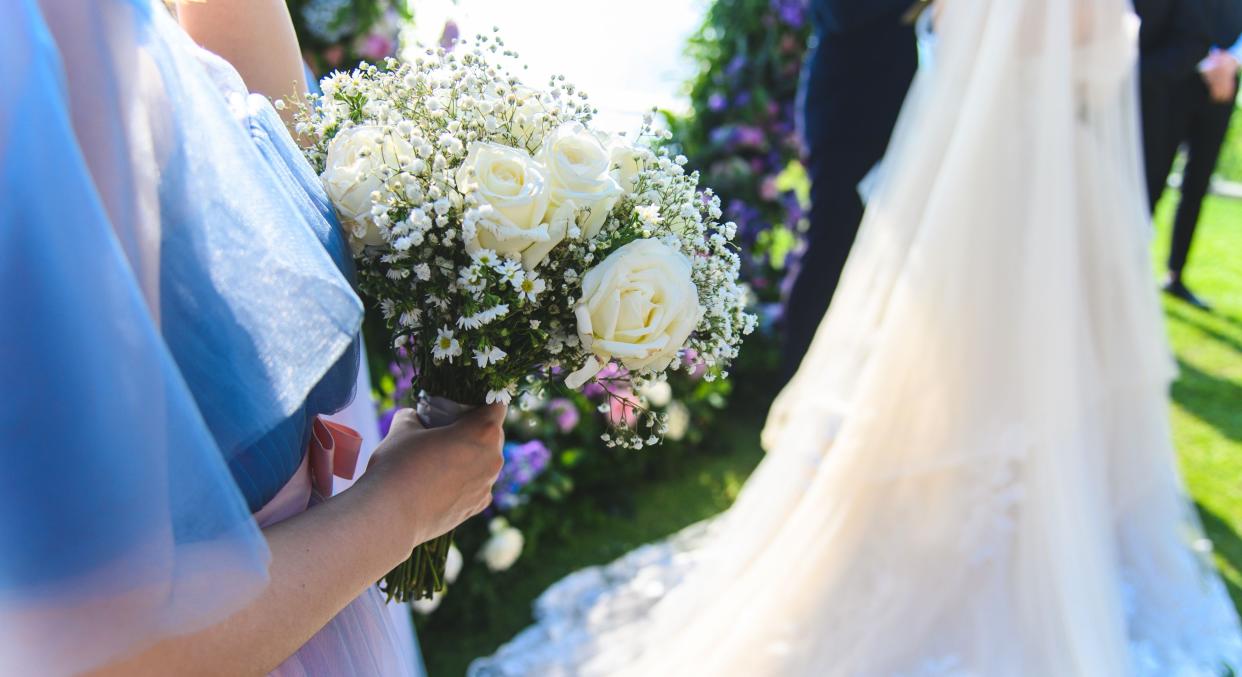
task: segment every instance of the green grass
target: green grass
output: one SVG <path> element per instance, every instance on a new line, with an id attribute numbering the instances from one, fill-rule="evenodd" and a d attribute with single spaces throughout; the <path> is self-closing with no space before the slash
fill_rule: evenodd
<path id="1" fill-rule="evenodd" d="M 631 510 L 618 514 L 606 514 L 583 500 L 565 504 L 567 535 L 553 546 L 523 553 L 523 558 L 496 583 L 501 596 L 466 621 L 452 624 L 437 623 L 434 614 L 419 630 L 419 638 L 430 677 L 462 675 L 472 658 L 489 654 L 531 622 L 531 604 L 542 591 L 567 574 L 583 567 L 607 563 L 640 545 L 670 535 L 684 527 L 721 512 L 730 505 L 761 456 L 758 433 L 764 411 L 739 416 L 722 423 L 721 448 L 697 457 L 676 477 L 654 481 L 635 488 Z"/>
<path id="2" fill-rule="evenodd" d="M 1217 307 L 1215 314 L 1204 313 L 1177 301 L 1165 300 L 1169 335 L 1183 373 L 1173 388 L 1173 428 L 1184 476 L 1198 506 L 1236 604 L 1242 605 L 1242 488 L 1242 202 L 1212 197 L 1206 202 L 1186 278 L 1189 285 Z M 419 633 L 431 677 L 461 675 L 472 658 L 489 653 L 531 622 L 530 602 L 551 583 L 581 567 L 608 562 L 640 544 L 658 539 L 726 508 L 760 458 L 758 435 L 765 411 L 754 403 L 765 400 L 770 387 L 752 387 L 748 397 L 735 398 L 735 409 L 725 416 L 712 453 L 692 458 L 683 475 L 635 487 L 633 509 L 629 514 L 604 514 L 567 505 L 568 534 L 558 545 L 527 554 L 503 579 L 500 596 L 468 624 L 452 625 L 436 624 L 434 615 Z M 1152 264 L 1157 276 L 1163 275 L 1173 193 L 1159 206 Z"/>
<path id="3" fill-rule="evenodd" d="M 1171 299 L 1164 300 L 1169 334 L 1182 373 L 1173 388 L 1172 427 L 1184 477 L 1200 511 L 1208 535 L 1215 543 L 1218 561 L 1236 605 L 1242 606 L 1242 515 L 1242 201 L 1213 197 L 1206 200 L 1185 277 L 1187 284 L 1216 308 L 1210 314 Z M 1153 255 L 1154 268 L 1161 277 L 1168 246 L 1169 223 L 1177 194 L 1170 192 L 1159 205 Z"/>

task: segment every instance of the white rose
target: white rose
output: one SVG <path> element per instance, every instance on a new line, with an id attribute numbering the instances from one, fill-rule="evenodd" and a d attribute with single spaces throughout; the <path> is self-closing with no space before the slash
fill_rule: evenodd
<path id="1" fill-rule="evenodd" d="M 497 572 L 508 570 L 519 558 L 524 546 L 524 538 L 521 532 L 508 524 L 507 520 L 498 517 L 492 520 L 489 526 L 491 535 L 480 551 L 480 556 L 490 571 Z"/>
<path id="2" fill-rule="evenodd" d="M 641 169 L 640 160 L 640 154 L 633 146 L 618 140 L 609 145 L 611 174 L 620 186 L 625 194 L 633 193 L 637 186 L 637 180 Z"/>
<path id="3" fill-rule="evenodd" d="M 524 151 L 493 143 L 474 143 L 457 173 L 456 180 L 459 192 L 474 194 L 482 204 L 491 207 L 489 213 L 480 220 L 477 227 L 477 246 L 502 254 L 521 254 L 527 267 L 531 269 L 538 265 L 564 236 L 564 231 L 556 238 L 543 220 L 548 208 L 550 192 L 544 176 L 536 162 Z M 530 254 L 525 253 L 535 245 L 540 245 Z"/>
<path id="4" fill-rule="evenodd" d="M 395 173 L 416 157 L 412 147 L 404 138 L 374 125 L 348 128 L 336 135 L 329 143 L 321 180 L 355 247 L 366 245 L 382 245 L 385 241 L 371 216 L 372 193 L 383 188 L 389 172 Z"/>
<path id="5" fill-rule="evenodd" d="M 536 158 L 546 170 L 552 190 L 551 203 L 554 208 L 569 200 L 575 202 L 579 208 L 590 210 L 581 226 L 585 237 L 590 238 L 599 233 L 610 211 L 622 193 L 621 187 L 611 174 L 611 155 L 598 138 L 578 122 L 569 122 L 561 125 L 548 134 Z"/>
<path id="6" fill-rule="evenodd" d="M 664 370 L 684 344 L 702 316 L 697 289 L 691 277 L 691 263 L 685 256 L 657 239 L 639 239 L 622 246 L 585 274 L 582 284 L 582 297 L 575 309 L 579 338 L 594 357 L 587 365 L 570 376 L 565 382 L 573 388 L 579 387 L 597 373 L 603 364 L 617 358 L 630 371 Z"/>

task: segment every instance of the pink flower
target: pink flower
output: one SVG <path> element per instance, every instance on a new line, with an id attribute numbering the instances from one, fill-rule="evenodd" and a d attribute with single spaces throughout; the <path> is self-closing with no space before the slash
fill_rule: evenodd
<path id="1" fill-rule="evenodd" d="M 759 192 L 761 198 L 766 201 L 774 201 L 778 199 L 780 192 L 777 186 L 776 176 L 767 176 L 761 184 Z"/>
<path id="2" fill-rule="evenodd" d="M 636 396 L 627 388 L 623 390 L 619 388 L 614 393 L 615 397 L 610 398 L 609 422 L 614 426 L 625 425 L 630 428 L 636 428 L 638 423 L 638 409 L 632 404 Z"/>
<path id="3" fill-rule="evenodd" d="M 693 365 L 693 367 L 689 374 L 690 378 L 696 381 L 702 378 L 708 368 L 699 360 L 697 351 L 691 349 L 687 349 L 684 354 L 683 358 L 683 362 Z"/>
<path id="4" fill-rule="evenodd" d="M 323 58 L 330 67 L 334 68 L 340 66 L 344 59 L 345 55 L 344 47 L 339 44 L 335 44 L 323 50 Z"/>
<path id="5" fill-rule="evenodd" d="M 556 398 L 549 402 L 546 409 L 553 415 L 555 423 L 559 431 L 563 434 L 570 432 L 576 427 L 580 419 L 580 415 L 576 406 L 571 400 L 564 398 Z"/>
<path id="6" fill-rule="evenodd" d="M 377 61 L 391 55 L 395 50 L 395 44 L 391 38 L 381 33 L 371 33 L 363 39 L 359 48 L 359 54 L 365 59 L 372 61 Z"/>
<path id="7" fill-rule="evenodd" d="M 615 393 L 619 386 L 612 381 L 623 380 L 628 377 L 628 371 L 615 363 L 609 363 L 597 374 L 594 381 L 584 386 L 582 392 L 590 399 L 601 399 L 608 393 Z"/>

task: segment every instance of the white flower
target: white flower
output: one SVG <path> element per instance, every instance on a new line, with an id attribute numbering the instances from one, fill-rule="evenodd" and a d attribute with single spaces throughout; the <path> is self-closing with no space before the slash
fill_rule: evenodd
<path id="1" fill-rule="evenodd" d="M 421 615 L 428 615 L 434 612 L 440 605 L 444 596 L 444 592 L 434 592 L 431 598 L 414 599 L 410 602 L 411 606 L 415 612 Z"/>
<path id="2" fill-rule="evenodd" d="M 433 357 L 437 359 L 448 359 L 451 364 L 454 358 L 461 355 L 462 350 L 458 340 L 454 336 L 454 332 L 446 328 L 440 328 L 433 349 Z"/>
<path id="3" fill-rule="evenodd" d="M 492 520 L 489 525 L 490 536 L 481 549 L 479 555 L 489 569 L 494 572 L 507 571 L 520 558 L 524 545 L 524 537 L 520 531 L 512 526 L 503 518 L 497 517 Z"/>
<path id="4" fill-rule="evenodd" d="M 475 196 L 486 208 L 480 210 L 476 236 L 477 246 L 492 250 L 499 254 L 521 254 L 536 244 L 549 245 L 541 248 L 543 256 L 531 256 L 529 262 L 523 257 L 529 269 L 539 264 L 554 244 L 547 225 L 543 221 L 549 204 L 550 190 L 539 165 L 524 151 L 492 143 L 474 143 L 456 176 L 458 190 Z"/>
<path id="5" fill-rule="evenodd" d="M 625 194 L 633 193 L 637 186 L 638 177 L 641 170 L 640 153 L 632 146 L 622 141 L 614 141 L 609 148 L 610 156 L 611 174 L 620 186 Z"/>
<path id="6" fill-rule="evenodd" d="M 690 422 L 690 413 L 686 405 L 679 401 L 673 401 L 666 411 L 666 434 L 668 438 L 675 441 L 679 441 L 684 438 L 688 430 Z"/>
<path id="7" fill-rule="evenodd" d="M 672 399 L 672 390 L 667 381 L 654 381 L 639 390 L 639 394 L 646 399 L 650 405 L 658 408 L 662 408 L 668 405 Z"/>
<path id="8" fill-rule="evenodd" d="M 418 279 L 425 282 L 431 280 L 431 270 L 429 265 L 425 263 L 421 263 L 414 266 L 413 270 Z"/>
<path id="9" fill-rule="evenodd" d="M 582 284 L 582 297 L 575 309 L 579 338 L 594 357 L 565 381 L 572 388 L 578 388 L 597 373 L 603 364 L 615 358 L 631 371 L 664 370 L 683 347 L 704 312 L 698 301 L 698 291 L 693 281 L 691 264 L 686 256 L 658 240 L 639 239 L 622 246 L 584 276 Z"/>
<path id="10" fill-rule="evenodd" d="M 328 145 L 324 170 L 321 177 L 325 190 L 342 220 L 353 237 L 352 244 L 359 248 L 363 245 L 380 245 L 385 241 L 371 217 L 374 205 L 373 196 L 383 189 L 388 174 L 401 171 L 402 163 L 414 157 L 413 148 L 405 140 L 383 128 L 375 126 L 361 126 L 347 129 L 336 135 Z"/>
<path id="11" fill-rule="evenodd" d="M 450 548 L 448 553 L 445 570 L 445 583 L 450 584 L 455 583 L 460 574 L 464 564 L 464 559 L 462 554 L 455 544 L 450 544 Z"/>
<path id="12" fill-rule="evenodd" d="M 548 134 L 536 158 L 546 170 L 552 190 L 551 202 L 553 209 L 571 200 L 580 208 L 588 210 L 585 222 L 580 225 L 586 237 L 592 238 L 599 233 L 609 213 L 621 194 L 622 188 L 610 173 L 611 155 L 598 138 L 578 122 L 569 122 L 560 126 Z"/>
<path id="13" fill-rule="evenodd" d="M 484 401 L 488 404 L 498 403 L 508 405 L 511 401 L 515 387 L 511 385 L 503 389 L 497 390 L 489 390 Z"/>
<path id="14" fill-rule="evenodd" d="M 520 296 L 531 302 L 535 302 L 538 295 L 546 289 L 546 282 L 532 273 L 518 282 L 517 286 Z"/>
<path id="15" fill-rule="evenodd" d="M 513 120 L 513 133 L 522 143 L 539 142 L 544 123 L 550 118 L 551 114 L 557 108 L 547 104 L 543 101 L 539 92 L 527 87 L 519 86 L 515 91 L 517 102 Z"/>
<path id="16" fill-rule="evenodd" d="M 643 223 L 651 225 L 658 225 L 663 222 L 658 204 L 648 204 L 650 205 L 639 206 L 634 209 L 635 213 Z"/>
<path id="17" fill-rule="evenodd" d="M 479 368 L 483 368 L 490 364 L 494 364 L 504 359 L 508 355 L 504 351 L 497 347 L 493 346 L 490 350 L 480 351 L 478 350 L 474 351 L 474 358 L 477 363 Z"/>

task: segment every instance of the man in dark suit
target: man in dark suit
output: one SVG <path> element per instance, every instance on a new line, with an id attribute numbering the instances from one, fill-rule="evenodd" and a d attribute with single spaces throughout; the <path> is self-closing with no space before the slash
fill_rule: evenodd
<path id="1" fill-rule="evenodd" d="M 882 157 L 917 66 L 917 47 L 913 28 L 908 18 L 913 0 L 810 0 L 815 36 L 805 69 L 801 97 L 802 123 L 811 187 L 811 205 L 806 250 L 786 304 L 783 367 L 786 378 L 792 376 L 808 348 L 828 306 L 861 221 L 864 207 L 857 186 Z"/>
<path id="2" fill-rule="evenodd" d="M 1190 235 L 1218 153 L 1227 116 L 1211 106 L 1208 79 L 1217 77 L 1210 67 L 1209 51 L 1213 44 L 1211 4 L 1220 0 L 1135 0 L 1135 9 L 1142 21 L 1140 32 L 1140 75 L 1142 98 L 1141 107 L 1148 193 L 1153 211 L 1164 190 L 1170 169 L 1179 147 L 1184 141 L 1190 140 L 1191 154 L 1184 177 L 1184 195 L 1180 205 L 1169 265 L 1171 275 L 1165 290 L 1195 305 L 1204 306 L 1181 281 L 1181 270 L 1189 249 Z M 1201 64 L 1209 68 L 1201 72 Z"/>

